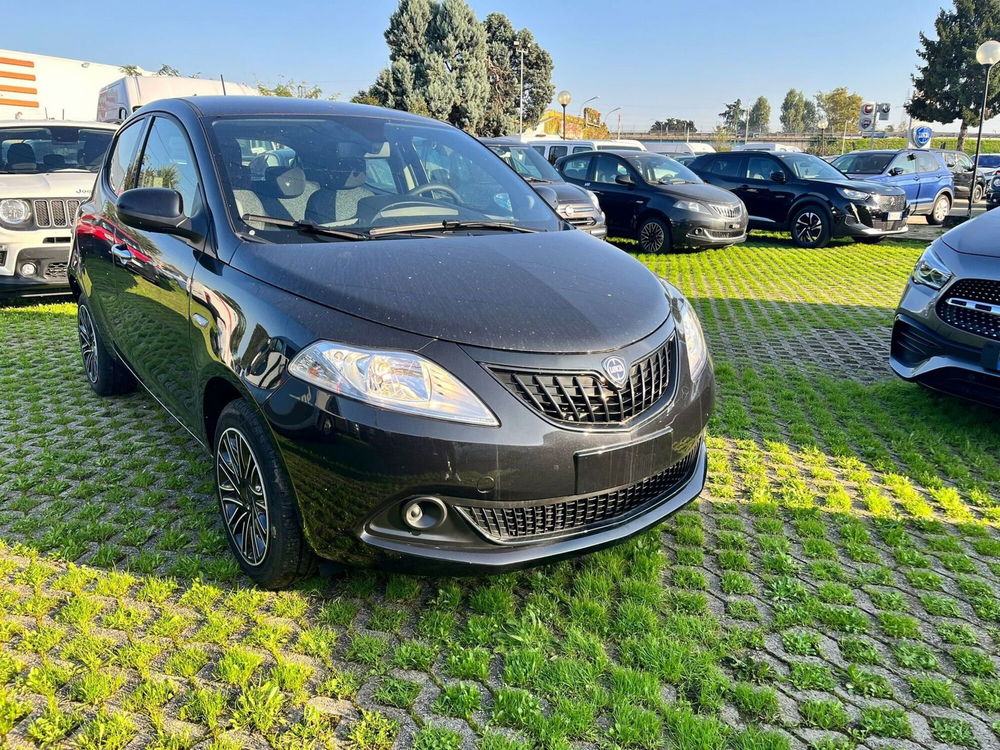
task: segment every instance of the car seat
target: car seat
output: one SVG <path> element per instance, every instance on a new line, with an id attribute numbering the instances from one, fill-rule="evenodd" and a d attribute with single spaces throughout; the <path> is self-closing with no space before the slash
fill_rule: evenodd
<path id="1" fill-rule="evenodd" d="M 37 162 L 34 150 L 29 144 L 21 143 L 15 143 L 9 147 L 7 155 L 7 167 L 10 171 L 19 172 L 32 172 L 37 170 Z"/>

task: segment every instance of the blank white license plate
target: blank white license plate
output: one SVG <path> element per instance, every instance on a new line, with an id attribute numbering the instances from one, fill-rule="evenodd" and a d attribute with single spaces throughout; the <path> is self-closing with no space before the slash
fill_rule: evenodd
<path id="1" fill-rule="evenodd" d="M 902 211 L 895 211 L 893 212 L 888 212 L 887 217 L 887 221 L 897 221 L 902 219 Z"/>

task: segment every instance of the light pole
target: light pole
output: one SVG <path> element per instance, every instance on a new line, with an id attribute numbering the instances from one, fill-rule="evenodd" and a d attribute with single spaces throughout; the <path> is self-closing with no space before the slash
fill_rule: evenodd
<path id="1" fill-rule="evenodd" d="M 817 125 L 821 131 L 821 155 L 825 155 L 825 131 L 829 124 L 828 120 L 824 117 L 817 121 Z"/>
<path id="2" fill-rule="evenodd" d="M 617 137 L 620 139 L 621 127 L 621 116 L 620 112 L 622 108 L 620 107 L 616 107 L 605 114 L 605 123 L 607 120 L 608 116 L 618 111 L 618 125 L 617 129 L 618 133 Z"/>
<path id="3" fill-rule="evenodd" d="M 986 72 L 980 122 L 977 137 L 972 183 L 970 190 L 967 218 L 972 218 L 973 202 L 972 197 L 978 176 L 978 170 L 982 136 L 986 114 L 991 72 L 994 65 L 1000 61 L 1000 41 L 990 40 L 980 45 L 976 53 L 976 58 L 979 63 L 986 66 Z"/>
<path id="4" fill-rule="evenodd" d="M 520 60 L 519 77 L 519 135 L 523 134 L 524 130 L 523 126 L 524 104 L 523 98 L 524 96 L 523 77 L 524 71 L 524 47 L 517 38 L 513 44 L 518 51 Z"/>
<path id="5" fill-rule="evenodd" d="M 564 90 L 559 92 L 557 99 L 562 108 L 562 138 L 566 140 L 566 109 L 572 100 L 571 92 Z"/>
<path id="6" fill-rule="evenodd" d="M 845 153 L 846 149 L 846 138 L 849 120 L 845 118 L 844 123 L 842 141 L 842 145 L 841 154 Z"/>

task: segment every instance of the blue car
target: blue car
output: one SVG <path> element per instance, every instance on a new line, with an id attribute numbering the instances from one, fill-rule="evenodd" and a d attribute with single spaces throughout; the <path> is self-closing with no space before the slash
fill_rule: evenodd
<path id="1" fill-rule="evenodd" d="M 857 151 L 842 155 L 832 162 L 834 166 L 852 178 L 885 183 L 899 187 L 905 191 L 911 215 L 923 214 L 929 224 L 941 224 L 948 215 L 955 198 L 955 188 L 952 174 L 943 161 L 939 153 L 915 149 Z"/>

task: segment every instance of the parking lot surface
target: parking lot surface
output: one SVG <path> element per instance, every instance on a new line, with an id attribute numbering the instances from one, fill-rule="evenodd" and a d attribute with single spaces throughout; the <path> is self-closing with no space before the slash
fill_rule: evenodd
<path id="1" fill-rule="evenodd" d="M 361 748 L 675 747 L 690 750 L 996 747 L 1000 741 L 1000 591 L 1000 428 L 992 412 L 895 380 L 886 363 L 892 310 L 923 244 L 910 241 L 801 250 L 786 240 L 755 234 L 747 244 L 718 251 L 640 258 L 687 294 L 701 316 L 717 367 L 720 401 L 711 427 L 709 486 L 701 501 L 630 543 L 570 562 L 483 580 L 412 578 L 362 571 L 327 573 L 292 592 L 266 593 L 248 587 L 231 558 L 216 514 L 208 456 L 146 394 L 102 400 L 88 390 L 79 359 L 72 304 L 0 308 L 0 743 L 8 747 L 162 748 L 323 747 L 342 742 Z"/>

